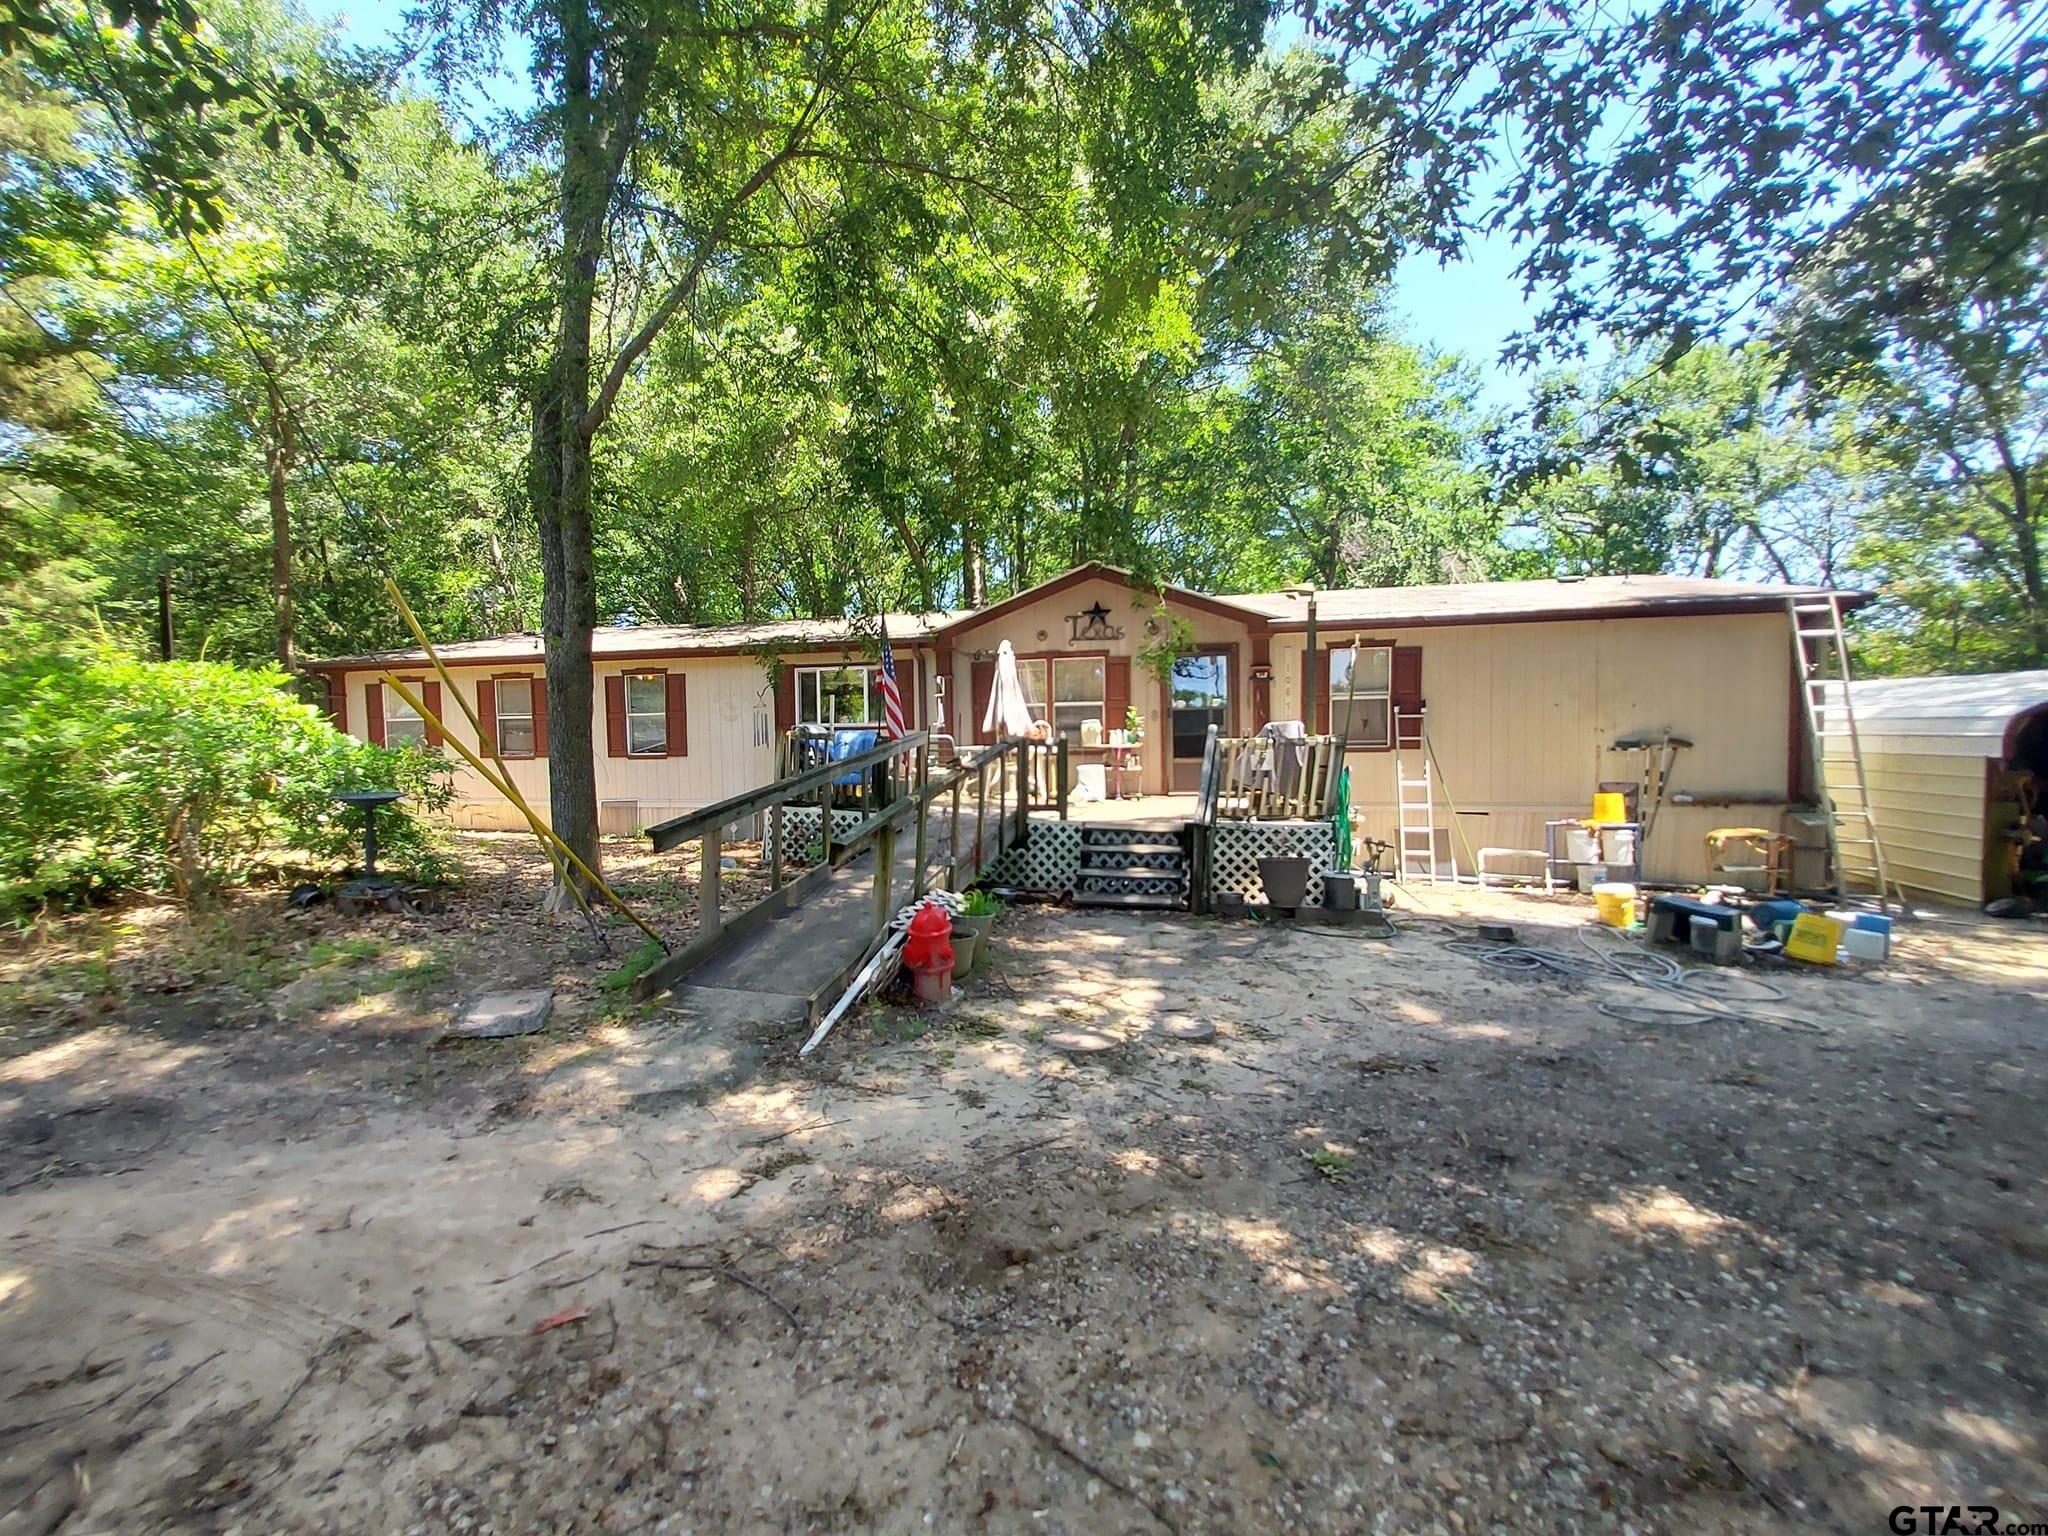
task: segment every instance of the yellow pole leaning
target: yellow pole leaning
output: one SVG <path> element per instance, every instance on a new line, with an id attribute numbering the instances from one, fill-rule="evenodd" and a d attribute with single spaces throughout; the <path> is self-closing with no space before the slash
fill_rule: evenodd
<path id="1" fill-rule="evenodd" d="M 479 718 L 448 671 L 392 578 L 385 577 L 386 590 L 408 628 L 422 648 L 440 680 L 455 700 L 497 769 L 498 782 L 493 785 L 513 803 L 531 827 L 539 827 L 538 817 L 516 787 L 493 739 L 486 739 Z M 540 845 L 548 858 L 557 880 L 587 914 L 591 911 L 586 897 L 546 838 L 539 838 Z"/>
<path id="2" fill-rule="evenodd" d="M 550 844 L 630 921 L 668 951 L 667 941 L 628 907 L 621 898 L 512 792 L 475 753 L 447 732 L 446 727 L 401 680 L 386 671 L 380 681 L 391 687 L 480 774 L 491 787 L 503 793 L 524 811 L 535 834 Z"/>

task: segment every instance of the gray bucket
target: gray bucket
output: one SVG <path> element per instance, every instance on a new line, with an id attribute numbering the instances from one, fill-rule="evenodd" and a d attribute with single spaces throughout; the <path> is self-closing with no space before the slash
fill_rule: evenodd
<path id="1" fill-rule="evenodd" d="M 1257 864 L 1267 902 L 1274 907 L 1290 910 L 1304 905 L 1311 872 L 1310 859 L 1298 856 L 1277 856 L 1258 859 Z"/>
<path id="2" fill-rule="evenodd" d="M 1322 878 L 1322 907 L 1331 910 L 1356 910 L 1358 903 L 1358 891 L 1355 874 L 1347 871 L 1326 871 Z"/>

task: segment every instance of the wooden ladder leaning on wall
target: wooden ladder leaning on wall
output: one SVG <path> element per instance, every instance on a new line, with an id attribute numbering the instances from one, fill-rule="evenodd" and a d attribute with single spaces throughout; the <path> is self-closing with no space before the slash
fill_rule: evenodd
<path id="1" fill-rule="evenodd" d="M 1795 661 L 1815 779 L 1822 802 L 1831 876 L 1838 899 L 1861 896 L 1886 904 L 1894 892 L 1876 823 L 1853 705 L 1849 659 L 1839 595 L 1829 592 L 1819 595 L 1794 595 L 1787 602 Z"/>

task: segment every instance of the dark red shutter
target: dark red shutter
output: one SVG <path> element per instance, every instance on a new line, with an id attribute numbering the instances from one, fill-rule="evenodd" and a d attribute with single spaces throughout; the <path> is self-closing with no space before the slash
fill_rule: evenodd
<path id="1" fill-rule="evenodd" d="M 1128 658 L 1109 657 L 1105 666 L 1105 731 L 1124 728 L 1131 699 L 1130 663 Z"/>
<path id="2" fill-rule="evenodd" d="M 495 703 L 497 680 L 494 676 L 480 679 L 477 685 L 477 715 L 479 727 L 480 749 L 487 756 L 497 753 L 498 749 Z"/>
<path id="3" fill-rule="evenodd" d="M 547 690 L 545 676 L 537 675 L 532 678 L 532 698 L 534 753 L 536 757 L 546 757 L 548 750 L 547 715 Z"/>
<path id="4" fill-rule="evenodd" d="M 346 733 L 348 729 L 347 709 L 346 674 L 327 674 L 324 679 L 325 689 L 325 709 L 330 720 L 337 730 Z"/>
<path id="5" fill-rule="evenodd" d="M 385 728 L 383 704 L 383 685 L 375 680 L 366 684 L 365 699 L 367 739 L 372 743 L 381 746 L 385 744 Z"/>
<path id="6" fill-rule="evenodd" d="M 1407 715 L 1419 712 L 1423 706 L 1422 679 L 1422 652 L 1420 646 L 1397 646 L 1392 650 L 1390 690 L 1394 709 Z"/>
<path id="7" fill-rule="evenodd" d="M 667 740 L 665 755 L 671 757 L 687 756 L 688 751 L 687 726 L 686 678 L 682 672 L 670 672 L 665 675 Z"/>
<path id="8" fill-rule="evenodd" d="M 958 732 L 978 742 L 993 739 L 992 735 L 984 735 L 983 726 L 992 693 L 995 665 L 994 659 L 975 659 L 971 664 L 971 718 L 957 723 Z"/>
<path id="9" fill-rule="evenodd" d="M 443 734 L 435 722 L 442 717 L 441 688 L 438 680 L 428 680 L 415 690 L 426 707 L 425 738 L 427 746 L 438 747 L 443 743 Z"/>
<path id="10" fill-rule="evenodd" d="M 774 719 L 778 737 L 785 736 L 796 724 L 796 668 L 786 663 L 778 668 L 774 685 Z"/>
<path id="11" fill-rule="evenodd" d="M 615 673 L 607 676 L 604 681 L 607 754 L 612 757 L 622 757 L 627 755 L 625 695 L 623 675 Z"/>

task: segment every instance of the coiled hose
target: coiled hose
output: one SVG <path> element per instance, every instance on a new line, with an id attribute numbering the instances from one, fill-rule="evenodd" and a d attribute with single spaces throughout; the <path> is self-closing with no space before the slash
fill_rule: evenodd
<path id="1" fill-rule="evenodd" d="M 1790 1029 L 1825 1032 L 1812 1020 L 1769 1010 L 1769 1005 L 1790 1001 L 1786 990 L 1764 979 L 1736 971 L 1686 966 L 1605 927 L 1577 930 L 1585 956 L 1541 945 L 1496 942 L 1461 936 L 1446 942 L 1447 950 L 1475 959 L 1488 969 L 1519 977 L 1546 975 L 1569 981 L 1635 983 L 1678 999 L 1673 1003 L 1599 1001 L 1596 1011 L 1615 1020 L 1643 1025 L 1735 1020 L 1771 1024 Z M 1613 936 L 1599 943 L 1592 936 L 1595 931 Z"/>

